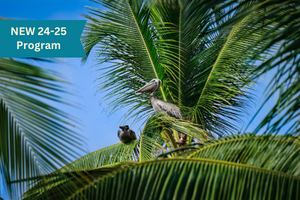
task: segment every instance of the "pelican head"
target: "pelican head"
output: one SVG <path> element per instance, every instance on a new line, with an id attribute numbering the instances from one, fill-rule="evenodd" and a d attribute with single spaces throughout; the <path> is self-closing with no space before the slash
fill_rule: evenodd
<path id="1" fill-rule="evenodd" d="M 161 85 L 161 80 L 159 79 L 152 79 L 151 81 L 141 88 L 134 93 L 138 93 L 141 92 L 139 93 L 146 92 L 151 92 L 151 94 L 158 90 Z"/>

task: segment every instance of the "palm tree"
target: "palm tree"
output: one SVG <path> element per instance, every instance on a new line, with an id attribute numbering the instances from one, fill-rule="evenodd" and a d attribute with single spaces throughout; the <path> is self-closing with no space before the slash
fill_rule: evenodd
<path id="1" fill-rule="evenodd" d="M 78 123 L 75 118 L 60 110 L 53 106 L 53 102 L 72 105 L 69 100 L 65 100 L 60 96 L 64 93 L 70 93 L 65 89 L 68 83 L 60 78 L 59 74 L 53 71 L 32 65 L 28 59 L 24 62 L 12 59 L 0 58 L 0 174 L 8 195 L 12 199 L 19 199 L 23 192 L 27 190 L 29 185 L 32 181 L 28 180 L 31 178 L 51 173 L 61 166 L 63 166 L 81 154 L 83 143 L 78 141 L 80 138 L 74 128 L 72 128 L 72 124 Z M 33 59 L 39 61 L 50 62 L 50 60 Z M 74 152 L 72 146 L 77 147 L 78 151 Z M 66 142 L 71 145 L 66 145 Z"/>
<path id="2" fill-rule="evenodd" d="M 65 198 L 78 199 L 222 199 L 299 199 L 300 174 L 299 107 L 299 74 L 300 48 L 297 44 L 300 40 L 299 1 L 218 1 L 182 1 L 178 0 L 162 1 L 98 0 L 97 2 L 108 9 L 90 8 L 85 16 L 89 19 L 83 37 L 83 42 L 87 54 L 97 53 L 100 63 L 110 61 L 111 65 L 103 70 L 103 76 L 99 77 L 99 90 L 109 91 L 106 96 L 113 112 L 128 105 L 129 109 L 124 118 L 147 119 L 139 139 L 128 144 L 118 143 L 91 153 L 62 168 L 63 176 L 50 174 L 40 181 L 26 193 L 25 199 L 41 199 L 47 196 L 51 199 Z M 239 127 L 237 122 L 243 114 L 247 114 L 248 106 L 252 101 L 251 86 L 260 76 L 274 68 L 278 69 L 269 85 L 267 100 L 279 92 L 280 96 L 277 103 L 252 133 L 238 134 Z M 147 94 L 137 96 L 133 93 L 152 78 L 157 78 L 163 81 L 157 98 L 179 105 L 185 120 L 174 119 L 162 113 L 154 115 Z M 181 149 L 174 145 L 178 138 L 177 132 L 181 132 L 189 136 L 189 144 Z M 276 135 L 281 130 L 285 130 L 283 135 Z M 257 135 L 260 130 L 263 134 Z"/>

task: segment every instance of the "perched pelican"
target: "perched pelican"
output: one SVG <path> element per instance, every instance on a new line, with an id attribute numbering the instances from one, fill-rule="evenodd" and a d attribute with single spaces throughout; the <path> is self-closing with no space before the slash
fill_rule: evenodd
<path id="1" fill-rule="evenodd" d="M 155 112 L 159 113 L 166 112 L 169 116 L 174 117 L 178 119 L 183 119 L 182 114 L 179 108 L 175 105 L 169 102 L 164 101 L 156 98 L 154 94 L 160 87 L 161 85 L 161 80 L 159 79 L 152 79 L 151 81 L 141 88 L 134 93 L 136 93 L 151 92 L 150 97 L 152 106 Z M 185 143 L 186 145 L 187 136 L 181 133 L 179 133 L 179 141 L 177 142 L 178 146 L 183 146 Z"/>
<path id="2" fill-rule="evenodd" d="M 136 136 L 135 132 L 128 128 L 130 127 L 127 125 L 124 126 L 120 126 L 118 127 L 122 129 L 123 130 L 118 130 L 118 136 L 121 142 L 126 143 L 130 142 L 130 141 L 138 139 L 136 137 Z"/>

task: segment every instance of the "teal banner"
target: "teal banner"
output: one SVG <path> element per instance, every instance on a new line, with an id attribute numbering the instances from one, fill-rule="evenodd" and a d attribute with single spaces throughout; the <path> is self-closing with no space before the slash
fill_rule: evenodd
<path id="1" fill-rule="evenodd" d="M 80 39 L 83 30 L 86 22 L 86 20 L 0 20 L 0 57 L 87 57 L 83 49 Z"/>

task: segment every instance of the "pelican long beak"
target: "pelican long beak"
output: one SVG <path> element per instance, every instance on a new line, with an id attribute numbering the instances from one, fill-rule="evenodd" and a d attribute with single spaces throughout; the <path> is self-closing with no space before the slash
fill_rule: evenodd
<path id="1" fill-rule="evenodd" d="M 136 93 L 148 92 L 152 92 L 155 88 L 156 87 L 156 83 L 151 82 L 149 83 L 148 83 L 144 86 L 140 88 L 140 89 L 135 92 Z"/>

